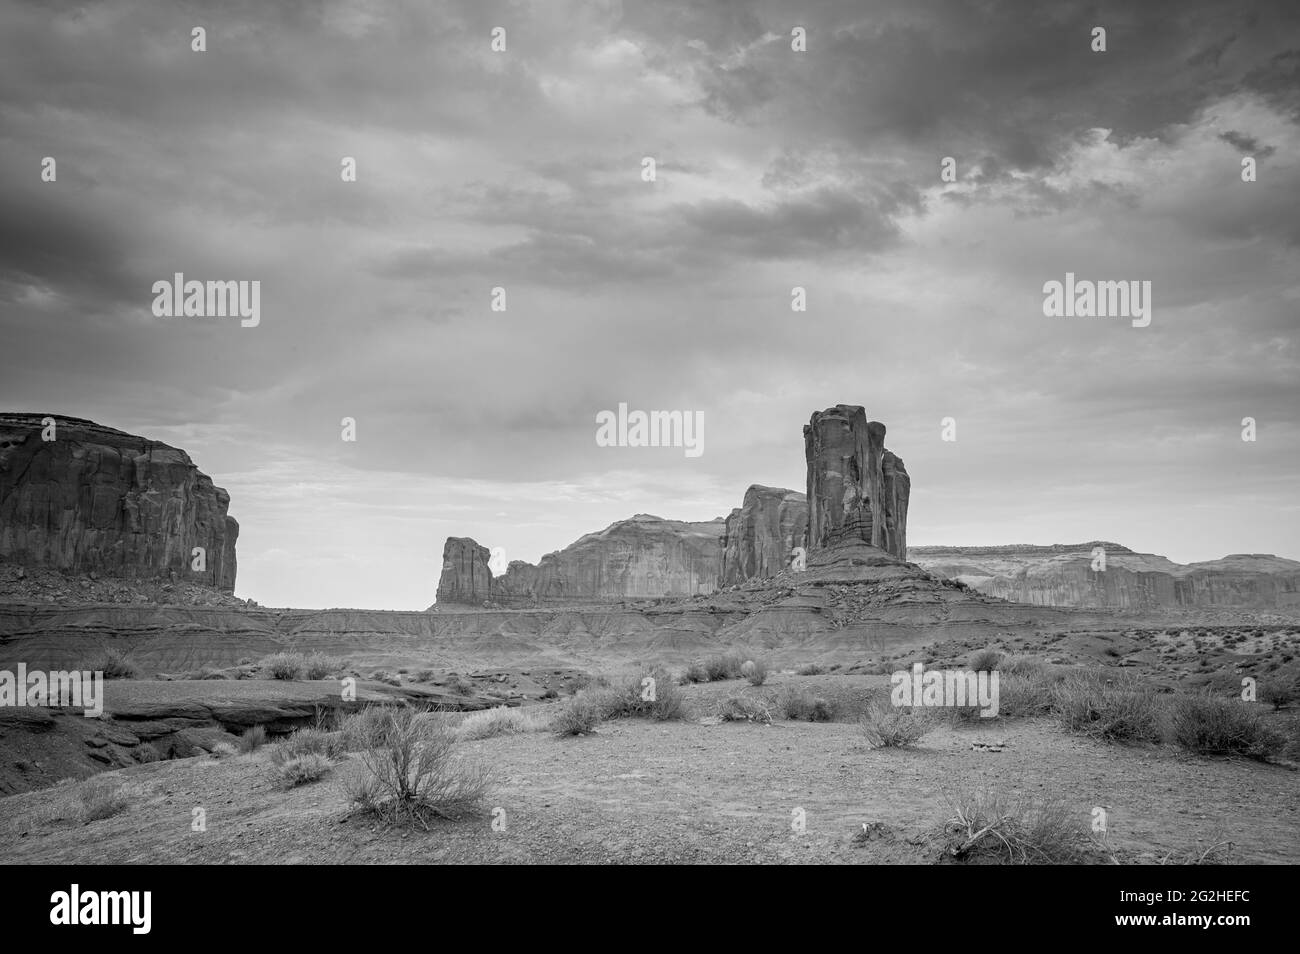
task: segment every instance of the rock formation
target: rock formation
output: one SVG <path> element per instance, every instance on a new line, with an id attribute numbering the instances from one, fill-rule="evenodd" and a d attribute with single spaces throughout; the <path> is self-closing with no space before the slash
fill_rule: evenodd
<path id="1" fill-rule="evenodd" d="M 986 547 L 919 547 L 912 550 L 911 560 L 937 574 L 958 580 L 986 594 L 1023 603 L 1049 606 L 1144 610 L 1167 608 L 1194 609 L 1231 608 L 1300 609 L 1300 562 L 1263 554 L 1238 554 L 1214 561 L 1181 565 L 1158 555 L 1139 553 L 1113 542 L 1094 541 L 1080 544 L 990 546 Z M 1105 570 L 1094 569 L 1094 550 L 1105 550 Z"/>
<path id="2" fill-rule="evenodd" d="M 479 605 L 491 599 L 493 592 L 493 578 L 488 565 L 490 551 L 470 538 L 449 537 L 444 545 L 442 570 L 436 599 L 440 603 L 457 603 Z"/>
<path id="3" fill-rule="evenodd" d="M 790 565 L 791 550 L 795 547 L 804 545 L 808 510 L 805 495 L 791 490 L 753 485 L 746 491 L 742 506 L 734 510 L 726 520 L 724 534 L 721 540 L 722 556 L 719 585 L 725 587 L 741 583 L 751 579 L 770 577 Z"/>
<path id="4" fill-rule="evenodd" d="M 901 460 L 884 448 L 885 425 L 867 421 L 863 407 L 840 405 L 814 414 L 804 431 L 807 468 L 808 544 L 810 551 L 855 538 L 883 550 L 901 560 L 907 560 L 906 522 L 911 483 Z"/>
<path id="5" fill-rule="evenodd" d="M 175 579 L 234 592 L 238 522 L 228 516 L 229 495 L 198 470 L 185 451 L 80 419 L 38 414 L 0 413 L 0 560 L 28 567 L 39 567 L 133 579 Z M 204 570 L 193 570 L 193 548 L 203 547 Z M 56 422 L 52 431 L 42 422 L 49 418 Z"/>
<path id="6" fill-rule="evenodd" d="M 687 597 L 711 593 L 716 589 L 721 559 L 719 541 L 725 524 L 722 518 L 701 522 L 675 521 L 640 513 L 627 520 L 618 521 L 599 532 L 587 534 L 562 550 L 544 555 L 536 566 L 522 561 L 511 561 L 504 575 L 493 579 L 487 567 L 489 550 L 466 538 L 449 538 L 444 551 L 443 575 L 438 590 L 438 603 L 482 604 L 486 599 L 504 605 L 527 605 L 549 602 L 612 600 L 638 598 Z"/>

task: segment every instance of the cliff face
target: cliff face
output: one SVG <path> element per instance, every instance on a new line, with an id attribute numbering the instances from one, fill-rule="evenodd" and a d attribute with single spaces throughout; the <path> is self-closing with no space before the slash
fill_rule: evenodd
<path id="1" fill-rule="evenodd" d="M 470 538 L 449 537 L 445 542 L 443 554 L 443 563 L 436 601 L 440 603 L 455 603 L 479 605 L 491 599 L 493 592 L 493 579 L 488 565 L 490 551 Z"/>
<path id="2" fill-rule="evenodd" d="M 1206 608 L 1294 609 L 1300 606 L 1300 562 L 1264 555 L 1233 555 L 1220 560 L 1183 565 L 1157 555 L 1138 553 L 1115 543 L 1096 541 L 1079 544 L 1043 546 L 945 547 L 920 547 L 911 549 L 911 560 L 936 574 L 959 580 L 989 595 L 1034 605 L 1117 609 Z M 1105 548 L 1106 570 L 1092 570 L 1094 548 Z"/>
<path id="3" fill-rule="evenodd" d="M 719 541 L 724 525 L 722 518 L 704 522 L 673 521 L 641 513 L 596 533 L 587 534 L 562 550 L 545 555 L 536 565 L 514 560 L 501 577 L 493 578 L 487 568 L 489 550 L 466 538 L 449 538 L 444 551 L 444 568 L 438 592 L 438 602 L 481 604 L 485 599 L 508 606 L 552 602 L 688 596 L 711 593 L 716 589 L 721 560 Z"/>
<path id="4" fill-rule="evenodd" d="M 901 460 L 884 448 L 885 425 L 867 420 L 863 407 L 840 405 L 814 414 L 804 429 L 807 476 L 808 538 L 810 551 L 855 538 L 883 550 L 901 560 L 907 560 L 906 522 L 911 483 Z"/>
<path id="5" fill-rule="evenodd" d="M 198 470 L 185 451 L 79 419 L 57 417 L 53 440 L 43 440 L 43 414 L 0 414 L 0 559 L 15 564 L 138 579 L 175 579 L 207 585 L 229 593 L 235 588 L 238 523 L 228 515 L 229 495 Z M 191 569 L 194 546 L 205 549 L 205 570 Z"/>
<path id="6" fill-rule="evenodd" d="M 805 494 L 790 490 L 753 485 L 745 493 L 742 507 L 735 509 L 726 520 L 722 545 L 722 558 L 719 583 L 723 588 L 752 579 L 770 577 L 789 566 L 792 548 L 805 545 L 808 511 Z"/>

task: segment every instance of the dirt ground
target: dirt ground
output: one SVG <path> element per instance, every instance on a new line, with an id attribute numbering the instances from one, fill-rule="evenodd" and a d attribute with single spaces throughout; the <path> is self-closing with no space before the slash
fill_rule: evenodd
<path id="1" fill-rule="evenodd" d="M 95 780 L 126 784 L 130 805 L 121 814 L 84 825 L 47 818 L 50 800 L 70 796 L 69 785 L 0 798 L 0 861 L 7 863 L 839 863 L 933 863 L 944 859 L 942 828 L 951 814 L 950 800 L 964 791 L 1064 797 L 1085 829 L 1098 805 L 1108 813 L 1108 845 L 1121 862 L 1152 862 L 1231 841 L 1230 862 L 1293 864 L 1300 860 L 1300 776 L 1289 766 L 1187 756 L 1169 748 L 1107 745 L 1064 733 L 1049 719 L 1001 720 L 987 727 L 936 728 L 913 750 L 871 750 L 853 723 L 719 723 L 707 718 L 688 722 L 625 720 L 603 723 L 593 736 L 560 739 L 543 732 L 460 743 L 461 757 L 490 764 L 498 777 L 482 819 L 436 823 L 430 832 L 386 828 L 350 810 L 342 782 L 360 763 L 354 754 L 317 782 L 287 791 L 273 781 L 268 750 L 221 760 L 207 756 L 152 763 L 101 774 Z M 706 713 L 722 695 L 746 690 L 742 681 L 687 688 L 695 713 Z M 882 677 L 839 677 L 846 686 L 880 687 Z M 206 812 L 206 832 L 192 831 L 193 809 Z M 1005 743 L 1002 751 L 975 750 L 978 741 Z M 868 824 L 874 837 L 854 840 Z M 787 673 L 773 683 L 800 681 Z"/>

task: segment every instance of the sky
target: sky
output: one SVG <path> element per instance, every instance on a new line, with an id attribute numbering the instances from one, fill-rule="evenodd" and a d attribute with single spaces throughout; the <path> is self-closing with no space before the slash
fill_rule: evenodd
<path id="1" fill-rule="evenodd" d="M 1241 552 L 1300 556 L 1300 5 L 1288 2 L 1003 3 L 834 0 L 801 2 L 229 2 L 217 5 L 155 0 L 84 4 L 0 0 L 0 409 L 73 415 L 182 447 L 230 496 L 240 527 L 237 595 L 275 606 L 423 609 L 434 601 L 445 537 L 466 536 L 528 562 L 633 513 L 701 521 L 729 513 L 751 483 L 804 489 L 802 427 L 815 409 L 862 404 L 912 476 L 911 546 L 1111 541 L 1187 563 Z M 153 284 L 179 272 L 189 279 L 260 281 L 260 320 L 155 316 Z M 703 454 L 672 447 L 599 446 L 595 416 L 620 405 L 703 414 Z M 1151 282 L 1151 321 L 1044 314 L 1044 284 L 1080 280 Z M 806 289 L 807 311 L 792 311 L 794 287 Z"/>

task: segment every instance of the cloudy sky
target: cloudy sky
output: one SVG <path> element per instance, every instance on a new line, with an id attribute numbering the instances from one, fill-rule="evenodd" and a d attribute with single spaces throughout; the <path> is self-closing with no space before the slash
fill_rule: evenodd
<path id="1" fill-rule="evenodd" d="M 3 3 L 0 21 L 0 408 L 81 416 L 180 446 L 229 493 L 240 527 L 238 593 L 271 605 L 423 608 L 433 602 L 445 536 L 466 535 L 527 561 L 637 511 L 697 521 L 728 513 L 751 483 L 804 488 L 802 429 L 813 409 L 861 403 L 913 476 L 909 543 L 963 545 L 1111 540 L 1184 562 L 1255 551 L 1300 558 L 1300 5 L 1285 2 L 1086 4 L 829 0 L 825 2 L 226 2 Z M 178 271 L 190 278 L 261 281 L 261 321 L 153 317 L 151 286 Z M 1069 272 L 1083 279 L 1151 281 L 1152 322 L 1043 316 L 1043 285 Z M 618 407 L 704 412 L 704 449 L 597 447 L 595 415 Z M 791 287 L 807 288 L 808 311 L 791 312 Z M 57 159 L 57 181 L 41 181 L 43 157 Z M 342 157 L 356 158 L 357 182 L 341 179 Z M 356 418 L 356 442 L 341 440 L 341 418 Z M 1243 417 L 1257 419 L 1257 441 L 1241 440 Z M 1244 156 L 1256 159 L 1257 182 L 1241 181 Z M 957 441 L 941 441 L 942 418 L 955 418 Z M 192 28 L 206 29 L 206 52 L 191 50 Z M 941 181 L 943 157 L 956 160 L 956 182 Z M 506 288 L 506 311 L 490 309 L 495 286 Z M 1106 28 L 1106 52 L 1091 50 L 1096 26 Z M 656 159 L 656 181 L 642 180 L 643 157 Z M 792 50 L 793 28 L 806 30 L 806 52 Z M 493 28 L 505 29 L 506 51 L 491 50 Z"/>

